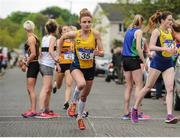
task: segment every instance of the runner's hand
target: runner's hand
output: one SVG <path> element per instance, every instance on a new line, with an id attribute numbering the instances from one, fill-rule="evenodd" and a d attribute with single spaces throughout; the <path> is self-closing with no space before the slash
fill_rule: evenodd
<path id="1" fill-rule="evenodd" d="M 142 65 L 143 71 L 144 71 L 148 72 L 148 68 L 149 68 L 147 64 L 148 63 L 143 63 Z"/>
<path id="2" fill-rule="evenodd" d="M 21 70 L 24 72 L 28 71 L 27 70 L 27 68 L 26 64 L 24 64 L 21 66 Z"/>
<path id="3" fill-rule="evenodd" d="M 94 56 L 99 56 L 99 52 L 96 48 L 94 51 Z"/>
<path id="4" fill-rule="evenodd" d="M 61 71 L 60 65 L 58 64 L 57 63 L 55 67 L 56 71 L 56 72 L 60 73 Z"/>
<path id="5" fill-rule="evenodd" d="M 174 55 L 175 54 L 177 50 L 174 48 L 169 48 L 165 47 L 164 46 L 163 51 L 165 51 Z"/>

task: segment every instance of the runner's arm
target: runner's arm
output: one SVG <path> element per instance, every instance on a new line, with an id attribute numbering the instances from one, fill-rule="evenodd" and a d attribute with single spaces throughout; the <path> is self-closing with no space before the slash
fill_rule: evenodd
<path id="1" fill-rule="evenodd" d="M 99 32 L 94 31 L 94 35 L 96 40 L 96 47 L 98 52 L 97 55 L 103 57 L 104 56 L 104 52 L 102 42 L 101 36 Z"/>
<path id="2" fill-rule="evenodd" d="M 36 43 L 36 39 L 32 36 L 28 38 L 28 43 L 30 50 L 30 54 L 28 58 L 27 56 L 26 65 L 27 65 L 35 58 L 36 54 L 36 46 L 35 48 Z"/>
<path id="3" fill-rule="evenodd" d="M 55 62 L 58 62 L 58 57 L 56 53 L 54 52 L 54 48 L 56 43 L 56 39 L 53 35 L 50 39 L 49 48 L 49 53 L 51 57 L 52 57 Z"/>
<path id="4" fill-rule="evenodd" d="M 59 53 L 59 55 L 62 48 L 63 43 L 65 39 L 74 39 L 76 37 L 77 33 L 75 31 L 71 31 L 69 32 L 68 32 L 62 35 L 57 43 L 58 43 Z"/>
<path id="5" fill-rule="evenodd" d="M 151 51 L 164 51 L 164 48 L 159 46 L 156 46 L 156 43 L 160 34 L 159 30 L 157 29 L 155 29 L 152 33 L 150 40 L 150 42 L 149 47 Z"/>
<path id="6" fill-rule="evenodd" d="M 138 54 L 143 63 L 145 64 L 146 62 L 143 55 L 143 50 L 141 46 L 142 36 L 142 31 L 138 31 L 136 35 L 136 46 Z"/>

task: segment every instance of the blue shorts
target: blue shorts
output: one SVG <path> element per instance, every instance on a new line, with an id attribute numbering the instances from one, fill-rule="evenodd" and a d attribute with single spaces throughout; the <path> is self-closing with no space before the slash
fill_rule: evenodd
<path id="1" fill-rule="evenodd" d="M 158 70 L 162 72 L 163 72 L 168 69 L 172 67 L 174 67 L 174 65 L 173 61 L 171 57 L 165 58 L 167 57 L 163 57 L 157 54 L 152 58 L 151 62 L 150 67 Z"/>

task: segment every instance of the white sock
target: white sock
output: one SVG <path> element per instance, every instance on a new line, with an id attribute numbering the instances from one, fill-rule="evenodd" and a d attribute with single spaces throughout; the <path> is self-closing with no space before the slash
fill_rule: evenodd
<path id="1" fill-rule="evenodd" d="M 56 81 L 54 81 L 53 87 L 54 89 L 57 85 Z"/>
<path id="2" fill-rule="evenodd" d="M 73 103 L 77 103 L 77 102 L 79 99 L 80 92 L 77 87 L 77 85 L 75 89 L 74 88 L 73 97 L 73 101 L 72 99 Z"/>
<path id="3" fill-rule="evenodd" d="M 83 113 L 85 106 L 85 104 L 86 102 L 81 101 L 81 98 L 78 103 L 78 116 L 81 117 Z"/>

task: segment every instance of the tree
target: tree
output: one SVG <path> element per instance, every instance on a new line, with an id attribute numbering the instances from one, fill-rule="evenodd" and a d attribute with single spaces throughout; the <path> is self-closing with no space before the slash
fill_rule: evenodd
<path id="1" fill-rule="evenodd" d="M 45 33 L 44 28 L 45 24 L 51 15 L 53 15 L 59 24 L 66 24 L 70 23 L 69 21 L 74 24 L 76 24 L 78 20 L 78 16 L 74 14 L 71 14 L 68 10 L 62 9 L 61 9 L 58 7 L 50 7 L 52 8 L 48 8 L 42 11 L 37 13 L 21 12 L 20 11 L 14 12 L 4 19 L 0 19 L 0 46 L 5 46 L 11 49 L 12 48 L 18 48 L 20 44 L 21 44 L 26 41 L 26 34 L 23 27 L 23 23 L 27 20 L 32 20 L 35 24 L 35 32 L 39 38 L 40 40 Z"/>
<path id="2" fill-rule="evenodd" d="M 17 40 L 16 42 L 17 38 L 16 33 L 17 32 L 19 28 L 18 24 L 17 24 L 13 22 L 8 19 L 1 19 L 0 22 L 0 46 L 5 46 L 10 48 L 17 47 Z"/>
<path id="3" fill-rule="evenodd" d="M 72 24 L 76 22 L 77 22 L 78 18 L 79 17 L 75 14 L 71 14 L 69 10 L 68 12 L 68 10 L 59 8 L 59 7 L 54 6 L 52 7 L 47 8 L 44 10 L 40 11 L 42 14 L 48 16 L 49 18 L 53 18 L 55 19 L 60 17 L 64 20 L 65 24 Z"/>
<path id="4" fill-rule="evenodd" d="M 43 15 L 44 14 L 38 13 L 33 13 L 29 14 L 30 15 L 26 18 L 25 18 L 24 22 L 26 20 L 32 20 L 34 22 L 35 26 L 35 31 L 39 38 L 40 37 L 41 38 L 45 33 L 44 32 L 44 28 L 45 24 L 48 20 L 48 17 Z"/>
<path id="5" fill-rule="evenodd" d="M 13 22 L 19 24 L 20 22 L 21 24 L 24 19 L 25 18 L 31 13 L 27 12 L 24 12 L 16 11 L 18 12 L 13 12 L 10 14 L 11 15 L 6 18 Z"/>
<path id="6" fill-rule="evenodd" d="M 180 6 L 180 2 L 177 0 L 142 0 L 141 2 L 128 4 L 122 4 L 122 2 L 121 0 L 117 0 L 117 3 L 120 5 L 125 16 L 124 23 L 125 21 L 126 28 L 129 25 L 133 18 L 135 14 L 140 14 L 144 17 L 146 22 L 147 22 L 148 18 L 154 13 L 158 10 L 163 11 L 169 11 L 173 13 L 173 16 L 175 19 L 179 17 L 180 16 L 180 12 L 179 8 Z M 128 8 L 128 12 L 127 10 Z"/>
<path id="7" fill-rule="evenodd" d="M 101 17 L 107 14 L 107 12 L 106 14 L 103 10 L 101 13 L 100 11 L 98 15 L 95 15 L 97 16 L 93 18 L 93 27 L 97 26 L 96 27 L 96 31 L 97 29 L 100 33 L 105 34 L 107 33 L 107 28 L 111 27 L 108 25 L 106 25 L 102 26 L 102 21 Z"/>

